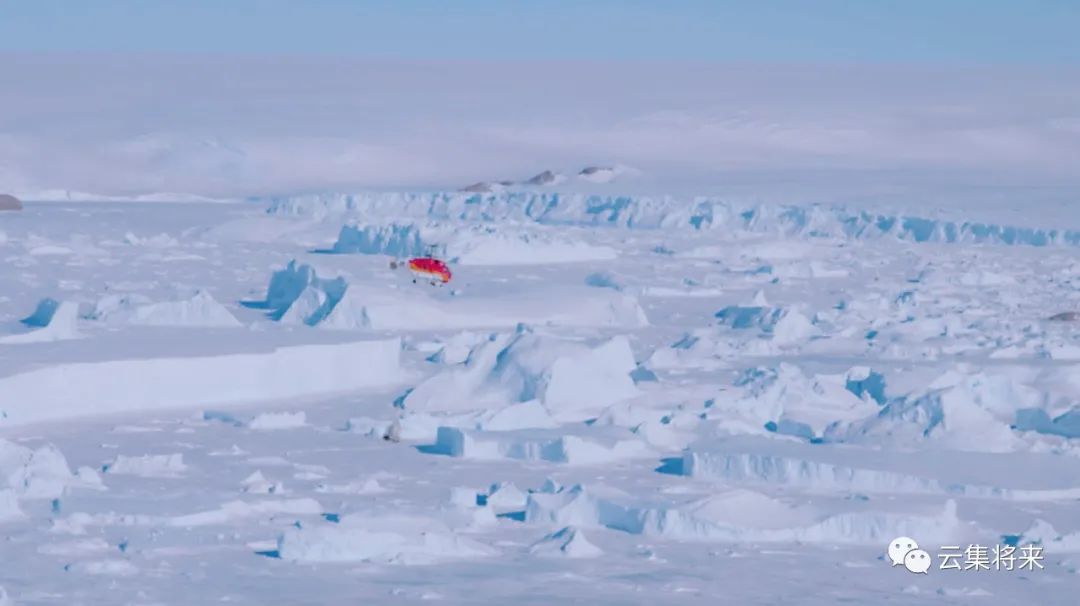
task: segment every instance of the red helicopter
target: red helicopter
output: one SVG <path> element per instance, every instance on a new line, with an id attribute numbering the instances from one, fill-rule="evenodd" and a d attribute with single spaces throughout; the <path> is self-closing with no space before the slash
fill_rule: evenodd
<path id="1" fill-rule="evenodd" d="M 452 273 L 447 264 L 443 261 L 434 256 L 433 252 L 426 256 L 411 258 L 406 262 L 408 268 L 414 275 L 413 282 L 415 283 L 421 279 L 429 281 L 432 286 L 438 285 L 441 286 L 451 281 Z M 399 264 L 397 261 L 391 261 L 391 268 L 396 269 Z"/>

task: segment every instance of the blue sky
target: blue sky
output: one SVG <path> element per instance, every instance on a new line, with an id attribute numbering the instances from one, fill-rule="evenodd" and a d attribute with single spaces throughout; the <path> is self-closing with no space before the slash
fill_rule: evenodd
<path id="1" fill-rule="evenodd" d="M 358 57 L 422 59 L 682 60 L 803 63 L 1080 64 L 1080 0 L 776 0 L 772 1 L 690 0 L 389 0 L 385 1 L 303 0 L 0 0 L 0 51 L 292 54 L 325 54 Z"/>

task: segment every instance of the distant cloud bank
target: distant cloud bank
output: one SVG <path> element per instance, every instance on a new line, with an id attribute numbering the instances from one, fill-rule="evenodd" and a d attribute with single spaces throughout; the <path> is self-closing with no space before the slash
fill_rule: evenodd
<path id="1" fill-rule="evenodd" d="M 213 197 L 370 188 L 456 188 L 477 181 L 526 178 L 546 169 L 563 170 L 593 164 L 630 166 L 641 189 L 703 191 L 738 184 L 748 192 L 786 187 L 810 197 L 857 192 L 854 182 L 884 192 L 894 177 L 930 189 L 938 186 L 1073 187 L 1080 181 L 1080 73 L 1016 68 L 780 67 L 686 64 L 520 63 L 422 63 L 305 59 L 7 55 L 0 62 L 0 77 L 7 89 L 0 97 L 0 184 L 17 193 L 67 189 L 115 196 L 171 192 Z"/>

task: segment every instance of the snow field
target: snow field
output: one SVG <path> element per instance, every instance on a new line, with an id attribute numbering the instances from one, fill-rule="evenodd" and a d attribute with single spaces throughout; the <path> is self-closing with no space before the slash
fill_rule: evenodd
<path id="1" fill-rule="evenodd" d="M 59 364 L 0 377 L 0 409 L 3 413 L 2 425 L 8 426 L 97 415 L 229 403 L 301 397 L 382 386 L 401 380 L 398 359 L 401 345 L 398 339 L 347 342 L 334 345 L 287 346 L 260 353 L 168 358 L 129 359 Z"/>
<path id="2" fill-rule="evenodd" d="M 250 601 L 254 586 L 285 603 L 301 603 L 315 592 L 364 603 L 431 600 L 467 604 L 476 594 L 499 602 L 698 603 L 721 594 L 741 603 L 877 601 L 887 594 L 915 604 L 985 595 L 1016 604 L 1037 592 L 1053 602 L 1078 574 L 1077 404 L 1076 325 L 1060 315 L 1076 307 L 1080 268 L 1066 230 L 1025 230 L 816 207 L 739 207 L 711 201 L 503 193 L 479 196 L 398 194 L 293 199 L 262 207 L 172 208 L 166 221 L 135 206 L 116 216 L 108 205 L 79 206 L 81 231 L 68 229 L 62 210 L 28 208 L 30 226 L 7 226 L 1 306 L 0 379 L 0 530 L 16 562 L 0 572 L 0 583 L 17 603 L 122 603 L 132 594 L 149 603 L 169 603 L 182 584 L 194 600 Z M 929 545 L 1038 541 L 1047 547 L 1047 570 L 1026 576 L 899 575 L 882 560 L 885 543 L 901 534 Z M 413 284 L 388 262 L 435 244 L 456 257 L 454 281 L 443 289 Z M 840 569 L 844 583 L 820 584 Z"/>

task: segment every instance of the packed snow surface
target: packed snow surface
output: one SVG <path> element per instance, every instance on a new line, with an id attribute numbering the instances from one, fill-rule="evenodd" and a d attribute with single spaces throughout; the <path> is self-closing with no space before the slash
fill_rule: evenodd
<path id="1" fill-rule="evenodd" d="M 0 604 L 204 603 L 578 603 L 737 604 L 968 603 L 987 596 L 1001 603 L 1071 603 L 1080 568 L 1080 326 L 1080 224 L 1014 225 L 985 219 L 828 206 L 741 205 L 723 200 L 576 194 L 507 187 L 499 193 L 379 193 L 298 196 L 243 204 L 33 203 L 0 222 L 0 546 Z M 885 547 L 897 536 L 911 537 L 932 554 L 947 545 L 1040 544 L 1045 570 L 911 573 L 889 565 Z M 448 260 L 455 276 L 446 286 L 417 281 L 395 261 L 427 253 Z M 602 181 L 610 176 L 600 167 L 567 181 Z"/>

